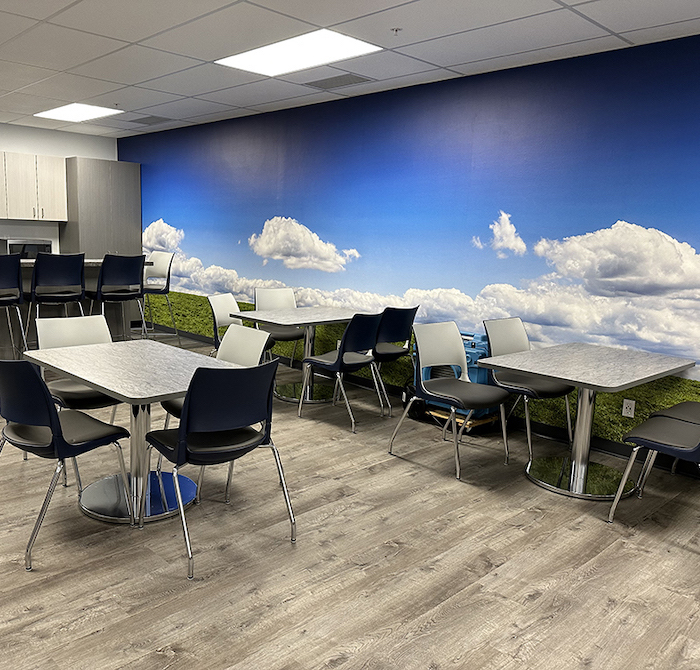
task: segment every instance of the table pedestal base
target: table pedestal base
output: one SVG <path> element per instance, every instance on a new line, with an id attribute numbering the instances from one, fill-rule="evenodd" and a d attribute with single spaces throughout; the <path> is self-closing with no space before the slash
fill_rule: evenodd
<path id="1" fill-rule="evenodd" d="M 307 391 L 307 398 L 303 401 L 306 403 L 326 403 L 332 401 L 333 391 L 334 388 L 333 383 L 319 383 L 319 377 L 316 376 L 314 383 Z M 277 384 L 275 390 L 275 396 L 281 400 L 298 404 L 301 393 L 302 385 L 301 381 L 298 382 Z"/>
<path id="2" fill-rule="evenodd" d="M 91 518 L 114 523 L 130 523 L 126 501 L 120 475 L 112 475 L 89 485 L 83 490 L 80 500 L 80 507 L 82 512 Z M 144 521 L 149 522 L 178 515 L 177 503 L 172 476 L 171 472 L 163 472 L 162 476 L 165 493 L 167 508 L 163 508 L 158 480 L 155 471 L 151 471 L 145 507 Z M 187 477 L 180 475 L 179 481 L 185 507 L 189 506 L 194 500 L 196 493 L 196 483 Z"/>
<path id="3" fill-rule="evenodd" d="M 569 486 L 571 462 L 567 455 L 536 458 L 526 466 L 525 473 L 528 478 L 539 486 L 559 494 L 580 499 L 612 502 L 623 474 L 614 468 L 593 462 L 588 462 L 586 488 L 585 492 L 570 492 Z M 635 490 L 635 484 L 632 480 L 628 480 L 622 497 L 630 496 Z"/>

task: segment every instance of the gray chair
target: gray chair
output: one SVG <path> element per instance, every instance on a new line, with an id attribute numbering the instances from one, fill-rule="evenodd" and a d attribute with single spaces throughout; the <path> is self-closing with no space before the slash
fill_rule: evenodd
<path id="1" fill-rule="evenodd" d="M 531 426 L 529 407 L 530 399 L 554 398 L 564 396 L 565 400 L 569 443 L 572 444 L 572 427 L 568 394 L 574 390 L 573 386 L 528 374 L 505 371 L 492 371 L 492 377 L 494 382 L 502 388 L 519 396 L 509 415 L 510 416 L 522 397 L 524 404 L 527 441 L 530 462 L 533 457 Z M 497 356 L 530 350 L 530 343 L 524 326 L 519 316 L 499 319 L 484 320 L 484 326 L 488 340 L 491 356 Z"/>
<path id="2" fill-rule="evenodd" d="M 214 347 L 218 351 L 221 342 L 220 329 L 235 324 L 241 326 L 243 321 L 240 318 L 231 316 L 231 314 L 240 312 L 240 308 L 233 294 L 229 293 L 225 293 L 207 296 L 208 301 L 212 312 L 213 327 Z"/>
<path id="3" fill-rule="evenodd" d="M 609 512 L 607 522 L 612 524 L 615 513 L 639 450 L 643 448 L 648 449 L 647 456 L 639 474 L 635 487 L 638 497 L 642 498 L 643 490 L 658 453 L 666 454 L 672 457 L 700 465 L 700 402 L 684 402 L 670 408 L 653 413 L 650 417 L 624 436 L 623 441 L 634 445 Z"/>
<path id="4" fill-rule="evenodd" d="M 447 404 L 450 408 L 450 414 L 443 430 L 443 439 L 449 424 L 453 435 L 456 478 L 461 479 L 461 469 L 459 446 L 460 440 L 472 414 L 476 410 L 499 406 L 501 419 L 506 465 L 509 458 L 504 402 L 510 397 L 509 392 L 496 386 L 471 382 L 468 375 L 467 359 L 463 341 L 456 323 L 451 321 L 447 322 L 413 325 L 416 347 L 416 395 L 410 399 L 391 437 L 389 445 L 389 453 L 393 455 L 393 443 L 403 422 L 408 415 L 414 402 L 420 400 L 429 403 L 438 403 Z M 455 373 L 454 377 L 442 377 L 430 379 L 428 374 L 431 367 L 452 367 Z M 459 431 L 457 428 L 456 417 L 457 409 L 468 412 Z"/>
<path id="5" fill-rule="evenodd" d="M 153 251 L 150 255 L 144 270 L 144 275 L 143 292 L 149 308 L 149 316 L 153 327 L 153 320 L 152 307 L 150 300 L 150 295 L 164 295 L 168 306 L 173 328 L 178 340 L 178 343 L 181 347 L 181 341 L 169 296 L 170 288 L 171 270 L 174 257 L 174 253 L 159 251 Z M 149 281 L 154 279 L 157 281 Z"/>
<path id="6" fill-rule="evenodd" d="M 292 288 L 255 288 L 255 310 L 297 309 L 296 299 Z M 290 361 L 292 367 L 295 356 L 297 341 L 304 339 L 305 329 L 297 326 L 291 326 L 264 324 L 255 324 L 259 329 L 267 331 L 273 339 L 273 343 L 294 341 L 294 345 Z"/>

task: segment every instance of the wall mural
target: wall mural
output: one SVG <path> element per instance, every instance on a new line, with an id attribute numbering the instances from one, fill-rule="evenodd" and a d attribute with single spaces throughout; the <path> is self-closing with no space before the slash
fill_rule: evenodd
<path id="1" fill-rule="evenodd" d="M 142 162 L 144 249 L 176 250 L 174 290 L 204 294 L 231 291 L 241 300 L 252 300 L 254 286 L 294 286 L 299 304 L 349 305 L 378 312 L 386 305 L 420 305 L 419 321 L 455 319 L 464 330 L 481 331 L 482 319 L 520 314 L 533 341 L 550 344 L 576 340 L 630 346 L 700 359 L 700 341 L 695 332 L 700 319 L 700 227 L 699 82 L 695 64 L 699 38 L 664 43 L 177 130 L 119 140 L 119 159 Z"/>

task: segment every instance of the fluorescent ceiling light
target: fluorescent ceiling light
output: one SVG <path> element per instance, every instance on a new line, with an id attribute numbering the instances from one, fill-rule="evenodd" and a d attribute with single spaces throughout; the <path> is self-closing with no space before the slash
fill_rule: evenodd
<path id="1" fill-rule="evenodd" d="M 33 116 L 44 118 L 74 122 L 80 122 L 122 113 L 124 110 L 120 110 L 79 103 L 73 103 L 36 114 Z"/>
<path id="2" fill-rule="evenodd" d="M 363 41 L 325 29 L 316 31 L 215 61 L 219 64 L 268 76 L 275 76 L 306 69 L 363 55 L 381 50 L 381 48 Z"/>

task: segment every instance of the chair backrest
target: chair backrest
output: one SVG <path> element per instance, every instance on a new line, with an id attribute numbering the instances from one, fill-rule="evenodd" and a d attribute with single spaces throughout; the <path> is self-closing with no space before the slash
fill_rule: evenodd
<path id="1" fill-rule="evenodd" d="M 278 363 L 278 358 L 270 362 L 254 367 L 228 368 L 198 368 L 192 378 L 183 405 L 179 429 L 177 465 L 181 465 L 187 461 L 187 435 L 194 433 L 202 433 L 234 430 L 260 423 L 264 424 L 264 443 L 269 442 L 271 425 L 274 379 Z"/>
<path id="2" fill-rule="evenodd" d="M 215 348 L 218 349 L 220 345 L 220 340 L 218 330 L 219 328 L 233 324 L 242 325 L 241 319 L 229 316 L 232 313 L 236 313 L 240 312 L 240 308 L 233 294 L 228 293 L 220 294 L 207 296 L 212 313 Z"/>
<path id="3" fill-rule="evenodd" d="M 412 326 L 419 306 L 409 308 L 404 308 L 386 307 L 382 315 L 377 335 L 377 342 L 380 343 L 406 342 L 410 339 Z"/>
<path id="4" fill-rule="evenodd" d="M 459 379 L 463 381 L 469 381 L 466 354 L 463 341 L 457 325 L 454 321 L 423 324 L 414 324 L 413 331 L 415 336 L 419 374 L 417 379 L 422 380 L 422 368 L 426 368 L 438 366 L 457 366 L 460 371 Z"/>
<path id="5" fill-rule="evenodd" d="M 85 284 L 84 273 L 84 254 L 54 254 L 39 252 L 35 260 L 32 278 L 32 299 L 34 300 L 37 286 L 46 286 L 79 287 L 84 295 Z"/>
<path id="6" fill-rule="evenodd" d="M 151 265 L 146 265 L 144 271 L 144 282 L 150 278 L 165 279 L 165 285 L 169 288 L 171 268 L 175 253 L 159 251 L 153 251 L 149 256 L 148 260 Z"/>
<path id="7" fill-rule="evenodd" d="M 520 317 L 508 317 L 508 318 L 484 320 L 484 326 L 488 340 L 491 357 L 530 350 L 530 345 L 529 340 L 524 326 Z"/>
<path id="8" fill-rule="evenodd" d="M 260 364 L 270 335 L 266 331 L 235 324 L 231 324 L 221 340 L 216 358 L 247 367 L 256 366 Z"/>
<path id="9" fill-rule="evenodd" d="M 0 298 L 3 304 L 8 304 L 8 300 L 18 304 L 23 302 L 22 280 L 21 267 L 21 254 L 5 254 L 0 256 Z"/>
<path id="10" fill-rule="evenodd" d="M 113 341 L 105 318 L 102 314 L 90 316 L 82 316 L 63 318 L 36 318 L 36 324 L 38 343 L 40 349 L 90 344 L 109 343 Z"/>
<path id="11" fill-rule="evenodd" d="M 44 426 L 50 428 L 53 436 L 62 435 L 54 401 L 36 367 L 27 360 L 0 360 L 0 414 L 6 421 L 35 426 Z"/>
<path id="12" fill-rule="evenodd" d="M 377 340 L 377 334 L 382 315 L 381 313 L 376 315 L 359 314 L 355 314 L 347 326 L 343 334 L 339 348 L 339 356 L 341 356 L 346 352 L 363 352 L 371 350 L 375 347 Z"/>
<path id="13" fill-rule="evenodd" d="M 296 299 L 292 288 L 255 288 L 255 310 L 268 310 L 279 309 L 296 308 Z"/>
<path id="14" fill-rule="evenodd" d="M 143 297 L 143 286 L 145 255 L 131 256 L 106 254 L 101 265 L 97 288 L 97 299 L 101 301 L 103 293 L 107 294 L 117 289 L 129 289 L 129 297 Z"/>

